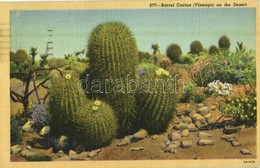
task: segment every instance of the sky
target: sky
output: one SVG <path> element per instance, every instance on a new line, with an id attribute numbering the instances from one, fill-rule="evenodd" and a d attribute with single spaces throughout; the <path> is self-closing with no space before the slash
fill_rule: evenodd
<path id="1" fill-rule="evenodd" d="M 154 43 L 159 43 L 161 53 L 165 53 L 167 46 L 173 43 L 179 44 L 183 53 L 189 52 L 190 43 L 195 40 L 200 40 L 204 48 L 208 48 L 212 45 L 218 45 L 218 40 L 220 36 L 225 35 L 229 37 L 231 41 L 231 50 L 235 50 L 237 41 L 242 42 L 249 49 L 255 50 L 256 46 L 256 12 L 254 8 L 218 8 L 212 9 L 204 8 L 184 9 L 186 8 L 178 9 L 175 8 L 169 9 L 148 9 L 98 10 L 55 10 L 21 11 L 11 11 L 11 51 L 16 51 L 19 49 L 24 49 L 28 51 L 32 47 L 38 47 L 38 54 L 44 54 L 46 50 L 46 45 L 48 41 L 52 41 L 53 53 L 55 57 L 64 57 L 64 54 L 73 53 L 87 48 L 87 41 L 93 28 L 101 23 L 112 21 L 120 21 L 126 24 L 132 32 L 137 41 L 139 51 L 152 53 L 151 45 Z M 52 32 L 48 32 L 51 28 Z"/>

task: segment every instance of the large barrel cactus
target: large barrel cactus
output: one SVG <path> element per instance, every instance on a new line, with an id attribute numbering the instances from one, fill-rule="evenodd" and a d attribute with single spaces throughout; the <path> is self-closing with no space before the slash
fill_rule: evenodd
<path id="1" fill-rule="evenodd" d="M 119 121 L 119 134 L 126 134 L 134 128 L 136 119 L 135 102 L 135 98 L 134 93 L 126 89 L 130 87 L 129 82 L 128 84 L 129 79 L 134 80 L 136 79 L 136 72 L 138 61 L 138 51 L 136 41 L 128 27 L 124 24 L 119 22 L 108 22 L 99 25 L 93 29 L 88 41 L 88 48 L 87 55 L 90 59 L 89 63 L 90 67 L 87 71 L 89 75 L 88 80 L 92 82 L 96 79 L 100 81 L 102 88 L 98 90 L 94 91 L 89 88 L 87 89 L 92 97 L 101 99 L 108 103 L 113 109 Z"/>
<path id="2" fill-rule="evenodd" d="M 137 95 L 136 96 L 137 105 L 138 109 L 138 113 L 140 116 L 140 123 L 141 127 L 147 130 L 151 134 L 155 134 L 164 132 L 168 127 L 169 124 L 173 117 L 175 110 L 175 106 L 177 98 L 175 91 L 175 84 L 174 80 L 169 78 L 170 77 L 169 72 L 161 68 L 156 70 L 156 73 L 150 73 L 146 75 L 140 79 L 140 87 Z"/>
<path id="3" fill-rule="evenodd" d="M 50 119 L 49 117 L 50 122 L 51 130 L 54 134 L 60 135 L 64 135 L 73 136 L 74 130 L 73 126 L 75 121 L 76 115 L 82 107 L 82 106 L 86 104 L 86 97 L 84 93 L 79 90 L 78 85 L 78 80 L 74 79 L 68 74 L 63 78 L 56 78 L 52 80 L 52 85 L 50 89 L 49 109 Z"/>
<path id="4" fill-rule="evenodd" d="M 111 107 L 104 102 L 97 100 L 95 101 L 88 101 L 88 103 L 81 110 L 77 115 L 77 122 L 75 122 L 75 131 L 76 133 L 75 138 L 80 142 L 88 147 L 92 148 L 101 147 L 107 145 L 116 137 L 117 129 L 117 119 Z"/>

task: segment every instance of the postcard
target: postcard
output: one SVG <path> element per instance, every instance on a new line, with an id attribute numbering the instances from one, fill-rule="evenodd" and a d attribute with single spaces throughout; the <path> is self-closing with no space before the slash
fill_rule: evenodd
<path id="1" fill-rule="evenodd" d="M 0 2 L 0 31 L 1 95 L 0 140 L 1 144 L 0 167 L 108 167 L 259 167 L 259 119 L 258 111 L 259 57 L 259 1 L 255 0 L 224 1 L 208 0 L 186 1 L 182 0 L 170 1 L 157 0 L 153 1 L 139 1 L 62 1 Z"/>

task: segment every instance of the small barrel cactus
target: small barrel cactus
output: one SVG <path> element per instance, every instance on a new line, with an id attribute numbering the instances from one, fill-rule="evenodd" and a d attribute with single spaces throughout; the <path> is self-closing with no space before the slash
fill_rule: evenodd
<path id="1" fill-rule="evenodd" d="M 190 53 L 193 54 L 199 54 L 201 51 L 202 53 L 203 47 L 200 41 L 196 40 L 197 41 L 193 41 L 190 45 Z"/>
<path id="2" fill-rule="evenodd" d="M 225 50 L 229 50 L 231 44 L 230 39 L 226 36 L 224 35 L 220 37 L 218 42 L 219 48 L 223 50 L 224 49 Z"/>
<path id="3" fill-rule="evenodd" d="M 140 80 L 140 87 L 138 93 L 136 94 L 138 113 L 140 116 L 140 126 L 145 129 L 151 134 L 155 134 L 163 132 L 167 129 L 170 122 L 173 117 L 175 110 L 175 105 L 177 98 L 174 87 L 175 87 L 175 82 L 169 79 L 170 75 L 169 72 L 161 68 L 156 70 L 156 72 L 151 73 L 147 74 L 142 78 Z M 149 82 L 151 86 L 146 87 L 147 82 Z"/>
<path id="4" fill-rule="evenodd" d="M 177 44 L 170 44 L 167 48 L 166 53 L 167 57 L 169 57 L 174 63 L 179 62 L 179 58 L 182 54 L 182 51 L 179 45 Z"/>
<path id="5" fill-rule="evenodd" d="M 49 115 L 50 113 L 49 120 L 52 133 L 59 135 L 66 135 L 68 136 L 73 134 L 74 132 L 73 124 L 75 120 L 75 117 L 79 110 L 86 102 L 87 101 L 84 93 L 80 91 L 79 87 L 78 86 L 78 81 L 74 79 L 69 75 L 71 74 L 66 74 L 64 78 L 57 78 L 52 81 L 52 85 L 50 89 L 49 110 Z"/>
<path id="6" fill-rule="evenodd" d="M 124 24 L 120 22 L 106 22 L 108 23 L 101 24 L 94 28 L 89 38 L 88 43 L 88 48 L 87 55 L 90 59 L 89 62 L 90 68 L 86 71 L 89 75 L 89 81 L 93 81 L 96 79 L 100 81 L 110 81 L 105 84 L 105 89 L 100 91 L 96 92 L 89 90 L 89 94 L 93 98 L 98 98 L 103 100 L 109 104 L 113 109 L 115 113 L 119 120 L 119 134 L 127 134 L 135 125 L 136 118 L 135 103 L 135 97 L 133 92 L 127 92 L 126 89 L 128 85 L 127 81 L 128 77 L 133 80 L 135 80 L 137 75 L 136 71 L 138 63 L 138 51 L 136 41 L 128 27 Z M 116 83 L 118 81 L 123 85 L 119 85 L 124 89 L 118 91 Z"/>
<path id="7" fill-rule="evenodd" d="M 116 137 L 117 129 L 117 119 L 111 107 L 104 102 L 97 100 L 95 101 L 91 101 L 86 104 L 77 115 L 77 121 L 75 124 L 75 130 L 76 134 L 75 136 L 78 141 L 82 143 L 88 147 L 93 148 L 101 147 L 107 145 Z"/>
<path id="8" fill-rule="evenodd" d="M 211 45 L 209 48 L 209 54 L 211 55 L 218 54 L 219 53 L 219 49 L 214 45 Z"/>

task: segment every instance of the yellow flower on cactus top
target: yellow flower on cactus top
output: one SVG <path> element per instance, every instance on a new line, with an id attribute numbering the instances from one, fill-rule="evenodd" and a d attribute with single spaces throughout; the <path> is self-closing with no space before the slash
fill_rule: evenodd
<path id="1" fill-rule="evenodd" d="M 95 101 L 94 102 L 95 107 L 96 106 L 100 106 L 101 105 L 101 101 L 97 100 Z"/>
<path id="2" fill-rule="evenodd" d="M 70 74 L 66 74 L 65 77 L 65 78 L 69 80 L 70 78 L 71 80 L 71 75 Z"/>
<path id="3" fill-rule="evenodd" d="M 97 111 L 98 110 L 98 106 L 93 106 L 92 109 L 93 111 Z"/>
<path id="4" fill-rule="evenodd" d="M 169 71 L 166 70 L 162 68 L 160 68 L 156 70 L 156 75 L 159 76 L 163 75 L 168 76 L 170 75 Z"/>

